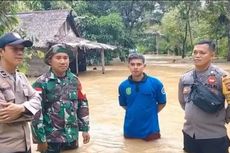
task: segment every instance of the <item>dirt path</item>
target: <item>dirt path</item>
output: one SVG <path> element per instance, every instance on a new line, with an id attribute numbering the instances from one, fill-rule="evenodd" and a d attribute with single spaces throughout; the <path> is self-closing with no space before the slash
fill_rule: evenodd
<path id="1" fill-rule="evenodd" d="M 89 100 L 90 108 L 91 142 L 83 146 L 82 141 L 80 137 L 80 148 L 76 150 L 68 151 L 64 153 L 137 153 L 183 153 L 182 146 L 182 135 L 181 131 L 183 124 L 183 112 L 179 105 L 177 98 L 177 86 L 180 75 L 192 67 L 188 64 L 179 64 L 175 63 L 175 65 L 167 63 L 154 62 L 148 59 L 149 64 L 146 69 L 147 74 L 156 76 L 163 81 L 167 94 L 167 105 L 163 111 L 159 114 L 160 120 L 160 126 L 162 138 L 159 140 L 152 142 L 147 142 L 140 140 L 127 140 L 123 138 L 122 132 L 124 112 L 122 108 L 118 106 L 117 93 L 117 87 L 122 80 L 126 79 L 129 74 L 126 64 L 123 63 L 115 64 L 111 66 L 106 66 L 106 74 L 101 74 L 100 67 L 96 71 L 90 70 L 79 75 L 81 82 Z M 229 66 L 225 64 L 224 68 L 228 70 Z M 35 150 L 34 146 L 32 150 Z"/>

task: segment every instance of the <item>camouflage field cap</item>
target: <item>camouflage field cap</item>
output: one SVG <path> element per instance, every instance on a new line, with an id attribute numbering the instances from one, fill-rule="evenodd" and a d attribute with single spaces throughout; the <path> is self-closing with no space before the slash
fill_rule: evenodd
<path id="1" fill-rule="evenodd" d="M 52 56 L 58 53 L 64 53 L 68 54 L 70 63 L 74 58 L 73 51 L 72 52 L 69 48 L 68 49 L 66 45 L 62 44 L 56 44 L 52 46 L 48 51 L 45 56 L 44 61 L 47 65 L 51 65 L 49 64 L 49 60 L 53 57 Z"/>

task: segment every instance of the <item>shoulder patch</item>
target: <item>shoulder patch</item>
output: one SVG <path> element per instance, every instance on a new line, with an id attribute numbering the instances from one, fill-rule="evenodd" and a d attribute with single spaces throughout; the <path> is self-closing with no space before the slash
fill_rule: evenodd
<path id="1" fill-rule="evenodd" d="M 36 87 L 35 89 L 40 95 L 42 92 L 42 88 Z"/>
<path id="2" fill-rule="evenodd" d="M 164 87 L 162 87 L 161 92 L 162 94 L 166 94 Z"/>

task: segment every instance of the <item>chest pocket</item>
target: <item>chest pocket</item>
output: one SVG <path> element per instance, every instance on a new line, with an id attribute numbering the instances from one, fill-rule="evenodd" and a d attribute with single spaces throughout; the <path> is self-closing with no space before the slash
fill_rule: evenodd
<path id="1" fill-rule="evenodd" d="M 141 90 L 141 94 L 144 96 L 151 97 L 153 97 L 154 94 L 153 91 L 149 90 L 144 90 L 142 92 Z"/>
<path id="2" fill-rule="evenodd" d="M 19 104 L 24 103 L 24 102 L 29 100 L 29 90 L 27 85 L 23 83 L 22 84 L 18 84 L 18 87 L 16 84 L 16 91 L 15 96 L 17 97 L 15 101 L 15 103 Z"/>
<path id="3" fill-rule="evenodd" d="M 142 96 L 138 98 L 141 98 L 141 101 L 144 101 L 146 104 L 148 108 L 149 106 L 153 105 L 153 100 L 156 99 L 156 92 L 150 87 L 146 88 L 145 88 L 141 90 L 140 91 L 140 96 Z"/>
<path id="4" fill-rule="evenodd" d="M 4 78 L 0 77 L 0 90 L 2 93 L 3 97 L 0 98 L 5 102 L 10 102 L 10 101 L 12 102 L 13 101 L 14 103 L 15 99 L 15 95 L 12 87 L 11 86 L 9 81 L 8 78 L 4 77 L 2 77 Z"/>
<path id="5" fill-rule="evenodd" d="M 151 96 L 151 98 L 155 98 L 156 96 L 156 89 L 153 87 L 149 85 L 147 86 L 140 86 L 140 92 L 141 94 L 150 98 Z"/>
<path id="6" fill-rule="evenodd" d="M 3 99 L 7 102 L 14 101 L 15 101 L 15 95 L 10 85 L 8 84 L 10 83 L 5 82 L 1 82 L 0 85 L 0 90 L 2 93 L 4 97 L 0 98 Z"/>
<path id="7" fill-rule="evenodd" d="M 23 88 L 23 93 L 27 101 L 29 98 L 29 92 L 27 88 Z"/>

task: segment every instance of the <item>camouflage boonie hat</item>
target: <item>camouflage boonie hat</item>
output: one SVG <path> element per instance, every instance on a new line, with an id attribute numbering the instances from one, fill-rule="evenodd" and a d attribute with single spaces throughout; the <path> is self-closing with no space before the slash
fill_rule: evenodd
<path id="1" fill-rule="evenodd" d="M 53 56 L 58 53 L 64 53 L 68 54 L 70 63 L 74 58 L 73 51 L 72 52 L 69 48 L 68 49 L 66 45 L 62 44 L 56 44 L 52 46 L 48 51 L 45 56 L 44 61 L 47 65 L 51 65 L 49 63 L 49 61 L 52 57 Z"/>

